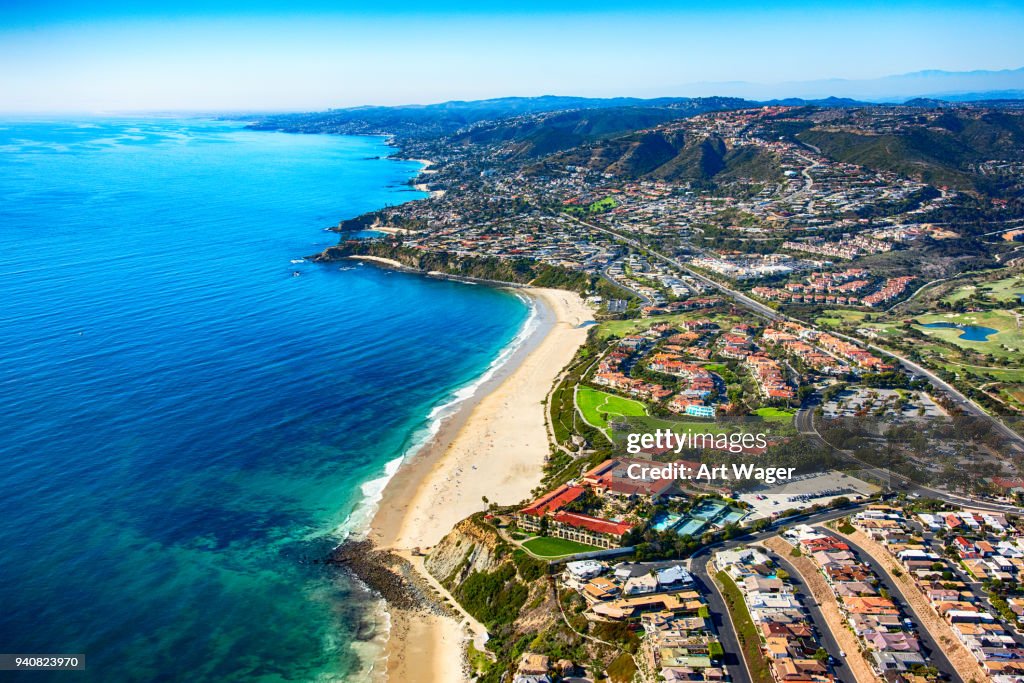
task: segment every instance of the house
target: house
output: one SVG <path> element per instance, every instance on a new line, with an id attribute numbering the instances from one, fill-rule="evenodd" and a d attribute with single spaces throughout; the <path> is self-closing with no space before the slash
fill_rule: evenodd
<path id="1" fill-rule="evenodd" d="M 892 601 L 881 597 L 867 596 L 865 597 L 853 597 L 845 598 L 843 606 L 848 613 L 853 614 L 887 614 L 898 615 L 899 611 Z"/>
<path id="2" fill-rule="evenodd" d="M 692 574 L 681 565 L 676 565 L 656 570 L 656 575 L 657 581 L 660 588 L 671 586 L 691 586 L 695 583 Z"/>
<path id="3" fill-rule="evenodd" d="M 616 583 L 605 577 L 597 577 L 584 584 L 581 589 L 581 593 L 586 601 L 589 603 L 611 600 L 618 596 L 619 592 L 619 587 Z"/>
<path id="4" fill-rule="evenodd" d="M 746 577 L 743 581 L 743 588 L 748 593 L 779 593 L 783 591 L 784 585 L 783 581 L 777 578 L 770 578 L 754 575 Z"/>
<path id="5" fill-rule="evenodd" d="M 772 667 L 779 681 L 829 681 L 833 680 L 824 664 L 814 659 L 795 659 L 791 658 L 773 662 Z"/>
<path id="6" fill-rule="evenodd" d="M 630 577 L 625 583 L 623 587 L 623 595 L 636 595 L 656 592 L 658 589 L 658 580 L 656 574 L 646 574 L 644 575 Z"/>
<path id="7" fill-rule="evenodd" d="M 716 413 L 715 407 L 713 406 L 690 404 L 685 407 L 685 414 L 687 415 L 704 418 L 714 418 Z"/>
<path id="8" fill-rule="evenodd" d="M 601 563 L 595 560 L 582 560 L 570 562 L 566 564 L 566 570 L 572 578 L 579 580 L 587 580 L 598 576 L 605 570 L 605 566 Z"/>
<path id="9" fill-rule="evenodd" d="M 902 632 L 896 633 L 885 633 L 878 632 L 865 636 L 865 640 L 869 647 L 875 650 L 890 652 L 920 652 L 920 647 L 917 638 Z"/>
<path id="10" fill-rule="evenodd" d="M 516 673 L 521 676 L 545 676 L 550 666 L 550 660 L 548 656 L 529 652 L 525 652 L 522 656 Z"/>
<path id="11" fill-rule="evenodd" d="M 913 667 L 922 666 L 926 665 L 925 659 L 918 653 L 914 652 L 886 652 L 872 651 L 871 656 L 875 667 L 882 675 L 888 679 L 890 674 L 898 674 L 908 671 Z"/>

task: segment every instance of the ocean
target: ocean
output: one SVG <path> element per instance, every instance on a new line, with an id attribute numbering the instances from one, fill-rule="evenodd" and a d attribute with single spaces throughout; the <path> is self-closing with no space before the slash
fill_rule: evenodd
<path id="1" fill-rule="evenodd" d="M 532 312 L 528 303 L 508 292 L 346 263 L 314 264 L 303 259 L 338 241 L 325 227 L 366 211 L 423 197 L 407 185 L 421 164 L 384 158 L 392 151 L 381 137 L 305 136 L 244 130 L 238 122 L 167 119 L 0 122 L 0 532 L 0 651 L 8 653 L 85 653 L 87 669 L 75 681 L 364 681 L 382 632 L 378 601 L 331 566 L 312 564 L 365 522 L 388 474 L 514 345 Z M 23 681 L 68 680 L 69 674 L 25 673 Z"/>

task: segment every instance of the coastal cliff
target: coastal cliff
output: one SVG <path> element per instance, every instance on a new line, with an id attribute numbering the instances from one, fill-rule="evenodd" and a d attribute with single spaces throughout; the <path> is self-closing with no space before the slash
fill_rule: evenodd
<path id="1" fill-rule="evenodd" d="M 402 245 L 397 239 L 349 239 L 310 258 L 316 262 L 328 262 L 363 256 L 392 261 L 411 271 L 492 282 L 498 284 L 514 284 L 561 289 L 583 293 L 597 292 L 611 286 L 599 278 L 555 265 L 543 263 L 523 258 L 470 257 L 448 252 L 420 250 Z M 373 227 L 372 213 L 353 220 L 363 228 Z M 623 296 L 623 292 L 613 288 L 614 295 Z"/>
<path id="2" fill-rule="evenodd" d="M 487 627 L 489 635 L 486 653 L 470 652 L 470 662 L 481 683 L 496 683 L 513 674 L 523 653 L 529 651 L 540 651 L 565 664 L 599 663 L 603 668 L 620 654 L 616 649 L 578 633 L 590 629 L 572 595 L 559 596 L 547 562 L 530 556 L 504 539 L 495 518 L 488 519 L 478 513 L 460 522 L 435 546 L 426 559 L 425 568 L 442 584 L 467 612 Z"/>

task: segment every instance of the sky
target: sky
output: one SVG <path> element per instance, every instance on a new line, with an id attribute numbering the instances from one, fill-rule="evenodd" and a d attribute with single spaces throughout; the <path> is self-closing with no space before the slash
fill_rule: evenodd
<path id="1" fill-rule="evenodd" d="M 836 94 L 845 87 L 833 82 L 800 88 L 793 83 L 826 79 L 870 79 L 931 69 L 954 71 L 1018 69 L 1024 66 L 1024 3 L 983 0 L 970 2 L 885 0 L 813 1 L 637 0 L 633 2 L 542 0 L 509 1 L 297 0 L 286 3 L 257 0 L 125 0 L 118 2 L 63 0 L 0 0 L 0 112 L 222 111 L 298 111 L 373 104 L 401 104 L 520 95 L 638 96 L 642 97 L 725 94 L 790 96 L 809 93 Z"/>

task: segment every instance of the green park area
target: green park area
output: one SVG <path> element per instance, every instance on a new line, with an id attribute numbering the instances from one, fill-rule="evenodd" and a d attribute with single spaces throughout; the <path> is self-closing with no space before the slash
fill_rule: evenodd
<path id="1" fill-rule="evenodd" d="M 603 213 L 615 208 L 619 205 L 618 201 L 611 197 L 604 197 L 585 206 L 569 206 L 565 207 L 565 212 L 576 215 L 586 215 Z"/>
<path id="2" fill-rule="evenodd" d="M 600 550 L 601 548 L 573 541 L 543 536 L 538 536 L 521 544 L 534 555 L 538 557 L 551 558 L 560 557 L 573 554 Z"/>
<path id="3" fill-rule="evenodd" d="M 589 387 L 580 386 L 576 397 L 578 406 L 585 420 L 590 424 L 601 429 L 607 429 L 609 417 L 626 416 L 642 416 L 647 414 L 645 405 L 638 401 L 621 397 Z"/>
<path id="4" fill-rule="evenodd" d="M 794 410 L 768 406 L 755 409 L 753 413 L 768 422 L 781 422 L 785 423 L 791 421 L 795 414 Z"/>
<path id="5" fill-rule="evenodd" d="M 1013 304 L 1019 303 L 1024 295 L 1024 275 L 1015 275 L 989 282 L 961 284 L 948 292 L 942 300 L 948 303 L 953 304 L 971 299 L 991 302 Z"/>
<path id="6" fill-rule="evenodd" d="M 643 332 L 654 325 L 662 323 L 677 326 L 688 320 L 709 319 L 714 321 L 723 329 L 742 321 L 740 317 L 721 313 L 713 313 L 707 310 L 700 310 L 668 315 L 662 315 L 645 318 L 602 321 L 597 332 L 598 338 L 604 340 L 613 336 L 621 338 L 629 335 Z"/>
<path id="7" fill-rule="evenodd" d="M 1004 358 L 1019 357 L 1024 351 L 1024 336 L 1020 327 L 1024 322 L 1024 317 L 1007 310 L 993 310 L 954 314 L 932 314 L 917 316 L 915 328 L 927 335 L 965 349 L 980 353 Z M 946 327 L 926 327 L 931 324 L 946 324 Z"/>
<path id="8" fill-rule="evenodd" d="M 863 311 L 840 309 L 823 310 L 821 315 L 815 319 L 816 324 L 834 327 L 838 327 L 847 323 L 860 323 L 868 314 Z"/>

